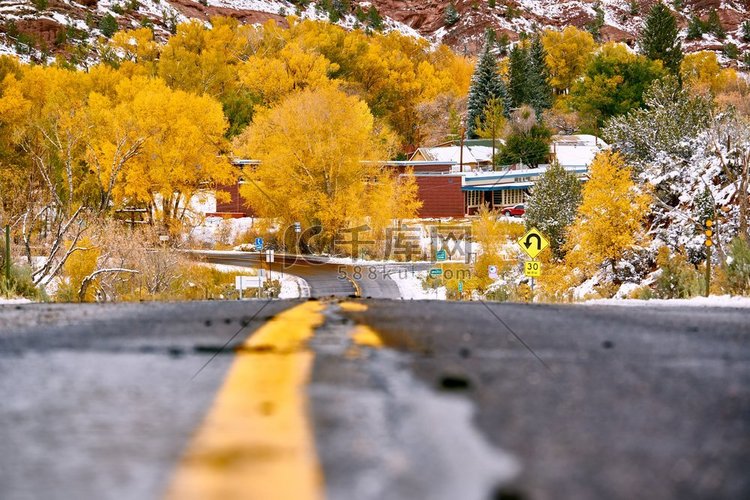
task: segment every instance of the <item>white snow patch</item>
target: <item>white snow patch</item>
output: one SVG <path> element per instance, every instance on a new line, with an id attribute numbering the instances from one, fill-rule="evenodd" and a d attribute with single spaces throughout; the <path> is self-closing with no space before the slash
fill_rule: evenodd
<path id="1" fill-rule="evenodd" d="M 404 268 L 405 269 L 396 270 L 389 273 L 390 278 L 397 284 L 402 299 L 407 300 L 446 300 L 447 294 L 446 286 L 440 287 L 435 289 L 425 290 L 422 285 L 423 280 L 427 277 L 428 271 L 414 271 Z"/>
<path id="2" fill-rule="evenodd" d="M 28 299 L 24 298 L 0 298 L 0 305 L 14 305 L 31 303 L 32 301 Z"/>
<path id="3" fill-rule="evenodd" d="M 655 299 L 649 300 L 627 299 L 596 299 L 583 302 L 587 305 L 604 305 L 627 306 L 670 307 L 693 307 L 706 308 L 710 307 L 733 308 L 750 308 L 750 297 L 734 296 L 727 295 L 715 296 L 713 295 L 708 297 L 696 297 L 688 299 Z"/>
<path id="4" fill-rule="evenodd" d="M 310 296 L 310 290 L 309 285 L 303 278 L 284 272 L 272 271 L 266 275 L 272 280 L 277 280 L 281 283 L 280 299 L 286 299 L 305 298 Z M 203 263 L 200 265 L 208 266 L 225 273 L 235 273 L 238 275 L 253 276 L 257 276 L 257 269 L 249 267 L 218 264 Z"/>

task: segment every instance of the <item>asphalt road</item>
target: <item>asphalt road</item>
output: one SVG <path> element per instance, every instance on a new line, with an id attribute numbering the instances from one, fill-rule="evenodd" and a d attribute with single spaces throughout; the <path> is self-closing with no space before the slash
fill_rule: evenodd
<path id="1" fill-rule="evenodd" d="M 311 256 L 275 254 L 275 263 L 271 264 L 272 270 L 292 274 L 306 280 L 310 288 L 310 296 L 316 298 L 339 297 L 361 297 L 379 299 L 400 299 L 399 287 L 388 275 L 388 271 L 392 271 L 394 266 L 361 266 L 328 262 L 323 258 Z M 268 265 L 263 254 L 252 252 L 202 252 L 196 251 L 191 253 L 210 263 L 249 267 L 257 267 L 259 260 L 267 270 Z"/>
<path id="2" fill-rule="evenodd" d="M 266 320 L 296 302 L 237 302 L 152 303 L 89 305 L 44 305 L 0 306 L 0 498 L 7 500 L 133 499 L 143 500 L 160 498 L 187 442 L 205 415 L 233 359 L 233 349 Z M 223 353 L 207 363 L 224 346 Z"/>
<path id="3" fill-rule="evenodd" d="M 477 428 L 496 446 L 518 459 L 522 468 L 517 480 L 501 489 L 498 498 L 557 499 L 750 499 L 750 312 L 746 309 L 717 309 L 586 306 L 537 306 L 505 304 L 367 301 L 368 311 L 348 314 L 356 321 L 370 324 L 389 344 L 407 353 L 409 367 L 426 386 L 445 392 L 460 393 L 475 403 Z M 534 355 L 521 344 L 508 327 L 534 351 Z"/>
<path id="4" fill-rule="evenodd" d="M 333 499 L 635 499 L 750 499 L 750 313 L 739 309 L 658 308 L 363 300 L 352 303 L 324 302 L 320 325 L 304 350 L 314 357 L 306 394 L 317 459 L 324 481 L 324 496 Z M 298 308 L 299 301 L 157 304 L 0 306 L 0 499 L 72 498 L 141 499 L 161 498 L 181 459 L 239 357 L 234 352 L 257 327 Z M 300 354 L 282 341 L 278 346 L 263 344 L 243 354 L 245 366 Z M 248 455 L 260 461 L 286 455 L 266 448 Z M 230 457 L 244 455 L 235 448 L 218 462 L 232 472 Z M 273 407 L 265 403 L 251 410 L 273 419 Z M 276 327 L 281 334 L 294 336 L 294 326 Z M 244 481 L 272 481 L 271 476 L 249 476 Z M 258 429 L 239 426 L 236 430 L 251 436 Z"/>

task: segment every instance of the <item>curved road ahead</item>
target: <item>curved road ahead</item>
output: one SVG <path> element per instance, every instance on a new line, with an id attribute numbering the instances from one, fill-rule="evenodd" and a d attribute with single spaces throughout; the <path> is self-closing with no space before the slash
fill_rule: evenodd
<path id="1" fill-rule="evenodd" d="M 395 267 L 381 265 L 361 266 L 328 262 L 325 258 L 319 257 L 277 253 L 271 267 L 273 271 L 292 274 L 306 280 L 310 288 L 310 295 L 315 298 L 336 297 L 351 297 L 397 299 L 401 298 L 398 286 L 387 274 Z M 257 267 L 260 261 L 267 270 L 268 264 L 265 263 L 265 255 L 254 252 L 246 252 L 230 251 L 226 252 L 210 251 L 195 251 L 190 253 L 197 256 L 210 263 L 248 267 Z"/>

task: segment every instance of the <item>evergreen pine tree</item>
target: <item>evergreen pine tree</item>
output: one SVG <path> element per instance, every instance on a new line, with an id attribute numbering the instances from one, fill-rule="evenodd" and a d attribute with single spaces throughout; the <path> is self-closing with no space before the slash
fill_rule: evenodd
<path id="1" fill-rule="evenodd" d="M 510 52 L 509 60 L 508 81 L 508 104 L 511 109 L 519 108 L 522 105 L 530 102 L 529 95 L 529 64 L 528 51 L 519 44 L 516 44 Z"/>
<path id="2" fill-rule="evenodd" d="M 383 20 L 378 11 L 376 7 L 373 4 L 369 9 L 367 13 L 368 21 L 368 25 L 373 29 L 380 32 L 383 28 Z"/>
<path id="3" fill-rule="evenodd" d="M 575 174 L 567 171 L 555 160 L 535 185 L 532 195 L 526 205 L 526 211 L 525 215 L 527 228 L 535 227 L 549 237 L 551 248 L 554 254 L 558 259 L 564 257 L 565 230 L 575 219 L 582 198 L 580 181 Z"/>
<path id="4" fill-rule="evenodd" d="M 679 32 L 675 18 L 667 7 L 661 2 L 653 6 L 646 19 L 640 35 L 639 44 L 642 53 L 652 60 L 661 60 L 666 68 L 676 74 L 679 70 L 680 63 L 683 56 L 681 42 L 678 37 Z"/>
<path id="5" fill-rule="evenodd" d="M 742 40 L 746 42 L 750 42 L 750 20 L 746 20 L 741 26 L 742 27 L 741 36 Z"/>
<path id="6" fill-rule="evenodd" d="M 444 18 L 446 25 L 451 26 L 457 23 L 460 19 L 460 15 L 457 10 L 454 4 L 450 3 L 445 10 Z"/>
<path id="7" fill-rule="evenodd" d="M 112 14 L 108 13 L 100 20 L 99 24 L 99 28 L 104 36 L 110 39 L 118 29 L 118 25 L 117 21 Z"/>
<path id="8" fill-rule="evenodd" d="M 688 24 L 686 38 L 690 40 L 698 39 L 703 36 L 704 28 L 704 23 L 696 15 L 690 18 Z"/>
<path id="9" fill-rule="evenodd" d="M 477 122 L 484 120 L 484 111 L 489 101 L 493 98 L 499 99 L 504 102 L 507 94 L 506 88 L 498 72 L 496 59 L 491 50 L 493 43 L 492 37 L 488 35 L 473 76 L 468 98 L 467 108 L 467 133 L 469 138 L 477 138 L 476 130 Z"/>
<path id="10" fill-rule="evenodd" d="M 538 117 L 542 114 L 543 110 L 551 108 L 553 100 L 552 92 L 552 88 L 549 82 L 550 76 L 549 68 L 546 62 L 546 52 L 539 36 L 538 33 L 533 39 L 528 55 L 528 71 L 529 103 L 535 110 Z"/>
<path id="11" fill-rule="evenodd" d="M 722 25 L 716 9 L 712 9 L 709 15 L 708 19 L 706 23 L 706 31 L 713 33 L 718 39 L 724 39 L 726 36 L 726 32 Z"/>

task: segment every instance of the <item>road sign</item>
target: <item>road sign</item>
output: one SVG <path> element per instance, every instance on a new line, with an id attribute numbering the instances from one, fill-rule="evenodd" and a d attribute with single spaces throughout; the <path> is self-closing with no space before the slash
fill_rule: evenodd
<path id="1" fill-rule="evenodd" d="M 299 222 L 294 222 L 294 229 L 295 233 L 301 233 L 301 223 Z"/>
<path id="2" fill-rule="evenodd" d="M 541 263 L 536 261 L 526 261 L 524 264 L 524 272 L 525 276 L 530 277 L 541 277 Z"/>
<path id="3" fill-rule="evenodd" d="M 263 248 L 264 241 L 263 238 L 259 237 L 256 237 L 255 240 L 255 245 L 256 251 L 261 251 Z"/>
<path id="4" fill-rule="evenodd" d="M 274 263 L 275 261 L 275 254 L 274 250 L 270 249 L 268 250 L 266 250 L 266 262 L 269 263 Z"/>
<path id="5" fill-rule="evenodd" d="M 247 276 L 235 276 L 235 288 L 238 290 L 244 290 L 250 288 L 258 288 L 262 285 L 263 277 Z"/>
<path id="6" fill-rule="evenodd" d="M 543 250 L 549 246 L 549 241 L 535 228 L 533 228 L 517 241 L 522 250 L 533 259 L 537 257 Z"/>
<path id="7" fill-rule="evenodd" d="M 443 271 L 444 270 L 435 268 L 436 269 L 431 269 L 429 273 L 431 277 L 434 277 L 439 276 L 443 274 Z"/>
<path id="8" fill-rule="evenodd" d="M 489 265 L 488 268 L 488 277 L 491 279 L 498 279 L 499 277 L 498 273 L 498 269 L 496 265 Z"/>
<path id="9" fill-rule="evenodd" d="M 445 261 L 447 258 L 447 254 L 446 250 L 442 249 L 436 252 L 436 260 L 439 261 Z"/>
<path id="10" fill-rule="evenodd" d="M 464 286 L 463 281 L 459 281 L 458 286 L 458 292 L 460 293 L 464 292 L 463 291 Z"/>

